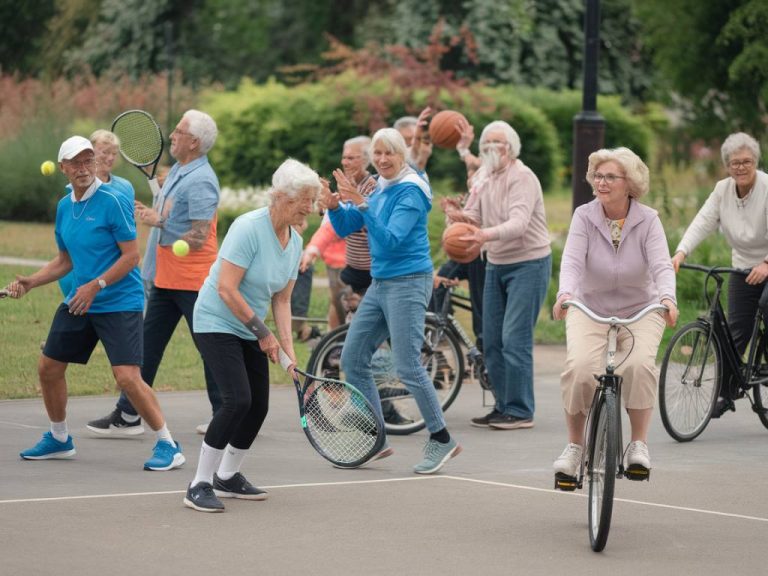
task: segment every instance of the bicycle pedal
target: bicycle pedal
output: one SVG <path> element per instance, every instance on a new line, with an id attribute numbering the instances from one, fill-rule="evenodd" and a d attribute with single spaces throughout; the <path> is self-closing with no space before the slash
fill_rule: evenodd
<path id="1" fill-rule="evenodd" d="M 576 489 L 580 487 L 577 478 L 573 476 L 569 476 L 565 474 L 559 472 L 555 474 L 555 483 L 554 488 L 558 490 L 569 492 L 575 491 Z"/>
<path id="2" fill-rule="evenodd" d="M 631 465 L 625 470 L 624 475 L 627 479 L 635 481 L 642 481 L 646 480 L 649 481 L 650 473 L 650 469 L 644 467 L 638 464 Z"/>

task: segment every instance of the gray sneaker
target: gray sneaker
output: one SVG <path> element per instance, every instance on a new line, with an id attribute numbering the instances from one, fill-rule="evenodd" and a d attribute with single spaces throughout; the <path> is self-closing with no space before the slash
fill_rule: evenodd
<path id="1" fill-rule="evenodd" d="M 422 461 L 414 467 L 414 472 L 420 474 L 431 474 L 440 470 L 449 459 L 459 454 L 462 449 L 452 437 L 448 443 L 442 443 L 431 439 L 427 441 L 424 451 L 424 457 Z"/>
<path id="2" fill-rule="evenodd" d="M 195 510 L 203 512 L 224 512 L 224 506 L 214 493 L 211 483 L 205 482 L 201 482 L 193 486 L 189 486 L 183 501 L 184 505 Z"/>
<path id="3" fill-rule="evenodd" d="M 214 473 L 213 486 L 213 490 L 216 496 L 223 498 L 232 498 L 252 500 L 267 500 L 267 492 L 252 485 L 242 474 L 238 472 L 228 480 L 223 480 Z"/>

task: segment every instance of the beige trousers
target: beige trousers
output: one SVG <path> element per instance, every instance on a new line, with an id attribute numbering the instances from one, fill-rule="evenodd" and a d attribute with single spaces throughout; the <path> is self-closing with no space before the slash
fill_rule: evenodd
<path id="1" fill-rule="evenodd" d="M 605 374 L 608 326 L 594 322 L 579 310 L 572 308 L 567 312 L 566 321 L 567 355 L 564 371 L 561 375 L 561 389 L 564 409 L 569 414 L 588 414 L 597 384 L 594 375 Z M 664 319 L 660 313 L 651 313 L 628 327 L 619 329 L 617 340 L 617 353 L 615 359 L 616 373 L 623 376 L 622 395 L 624 406 L 630 409 L 645 409 L 654 407 L 656 398 L 659 372 L 656 366 L 656 356 L 665 325 Z"/>

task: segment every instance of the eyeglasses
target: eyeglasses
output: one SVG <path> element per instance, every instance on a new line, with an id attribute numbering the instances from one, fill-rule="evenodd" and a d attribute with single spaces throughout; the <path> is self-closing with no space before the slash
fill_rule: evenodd
<path id="1" fill-rule="evenodd" d="M 728 167 L 733 170 L 737 170 L 742 168 L 749 169 L 754 165 L 754 161 L 750 159 L 740 161 L 736 160 L 728 162 Z"/>
<path id="2" fill-rule="evenodd" d="M 79 161 L 71 160 L 64 160 L 63 163 L 76 169 L 85 168 L 92 168 L 95 164 L 95 158 L 90 158 L 83 160 Z"/>
<path id="3" fill-rule="evenodd" d="M 342 161 L 346 160 L 347 161 L 353 161 L 358 160 L 362 158 L 362 155 L 345 155 L 343 156 L 342 157 Z"/>
<path id="4" fill-rule="evenodd" d="M 610 173 L 606 174 L 598 173 L 594 173 L 589 176 L 593 183 L 597 184 L 602 181 L 605 181 L 606 184 L 611 185 L 618 179 L 626 179 L 626 177 L 613 174 Z"/>
<path id="5" fill-rule="evenodd" d="M 178 135 L 182 135 L 189 136 L 193 138 L 197 139 L 197 136 L 196 136 L 190 132 L 182 130 L 175 128 L 172 133 L 174 133 Z"/>

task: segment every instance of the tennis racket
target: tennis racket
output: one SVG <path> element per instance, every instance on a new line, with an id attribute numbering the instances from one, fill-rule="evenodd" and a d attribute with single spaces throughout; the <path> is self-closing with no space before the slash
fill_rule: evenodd
<path id="1" fill-rule="evenodd" d="M 305 380 L 302 385 L 298 377 L 294 378 L 294 383 L 298 397 L 301 425 L 310 443 L 319 454 L 336 466 L 342 468 L 356 468 L 368 461 L 383 449 L 385 441 L 384 423 L 376 414 L 371 404 L 357 388 L 346 382 L 310 375 L 294 367 L 294 372 Z M 279 353 L 280 365 L 287 370 L 294 364 L 281 348 Z"/>
<path id="2" fill-rule="evenodd" d="M 164 149 L 163 137 L 160 127 L 150 114 L 141 110 L 129 110 L 118 115 L 113 122 L 110 130 L 120 139 L 120 152 L 125 160 L 136 167 L 148 178 L 148 182 L 154 198 L 157 198 L 160 192 L 160 187 L 156 177 L 156 170 Z"/>
<path id="3" fill-rule="evenodd" d="M 0 299 L 4 298 L 9 296 L 9 291 L 6 289 L 0 289 Z"/>

